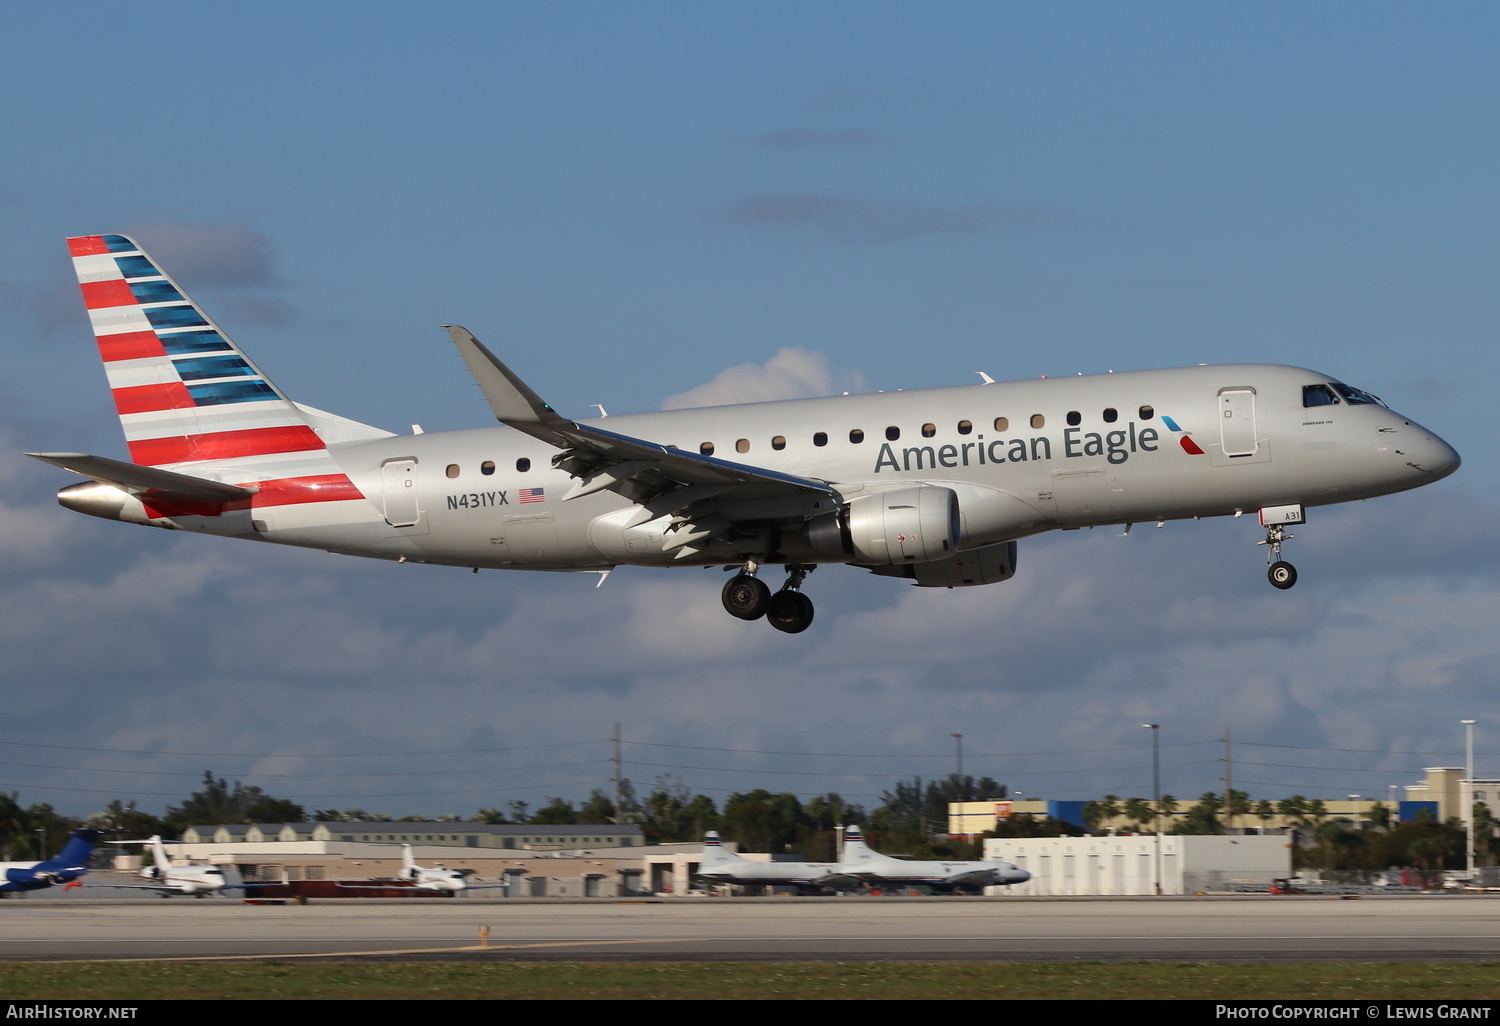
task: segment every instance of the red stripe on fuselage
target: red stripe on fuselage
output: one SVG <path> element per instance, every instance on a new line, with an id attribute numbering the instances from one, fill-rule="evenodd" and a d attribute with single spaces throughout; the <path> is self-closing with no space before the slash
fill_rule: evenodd
<path id="1" fill-rule="evenodd" d="M 242 483 L 261 489 L 253 496 L 220 504 L 174 502 L 152 496 L 150 491 L 141 497 L 148 515 L 152 517 L 201 516 L 219 516 L 223 512 L 274 506 L 284 506 L 320 502 L 364 499 L 363 495 L 344 474 Z"/>
<path id="2" fill-rule="evenodd" d="M 68 238 L 67 242 L 71 256 L 95 255 L 109 253 L 108 248 L 102 236 Z"/>
<path id="3" fill-rule="evenodd" d="M 188 408 L 192 408 L 196 405 L 185 385 L 178 381 L 114 389 L 112 393 L 119 415 Z"/>
<path id="4" fill-rule="evenodd" d="M 80 283 L 80 287 L 86 307 L 91 310 L 132 305 L 138 305 L 139 301 L 123 278 L 110 280 Z"/>
<path id="5" fill-rule="evenodd" d="M 131 441 L 128 444 L 132 461 L 140 465 L 155 466 L 205 460 L 280 453 L 324 450 L 324 444 L 312 430 L 304 426 L 295 425 Z"/>
<path id="6" fill-rule="evenodd" d="M 96 336 L 101 356 L 106 363 L 124 360 L 167 356 L 166 352 L 159 339 L 153 331 L 138 331 L 109 335 Z"/>

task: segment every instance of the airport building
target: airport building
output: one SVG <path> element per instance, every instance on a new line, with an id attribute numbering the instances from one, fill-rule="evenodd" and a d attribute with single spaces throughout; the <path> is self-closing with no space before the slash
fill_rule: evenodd
<path id="1" fill-rule="evenodd" d="M 1291 849 L 1284 836 L 1189 835 L 1112 835 L 1070 838 L 988 838 L 984 843 L 984 858 L 1005 860 L 1032 874 L 1029 881 L 986 891 L 1014 895 L 1148 895 L 1156 893 L 1159 879 L 1162 894 L 1188 894 L 1241 889 L 1266 890 L 1274 880 L 1291 877 Z"/>
<path id="2" fill-rule="evenodd" d="M 640 825 L 590 824 L 583 825 L 493 824 L 458 821 L 409 822 L 405 821 L 361 821 L 357 822 L 312 822 L 289 824 L 235 824 L 187 827 L 180 838 L 184 843 L 263 844 L 336 841 L 354 843 L 397 844 L 405 843 L 515 850 L 564 850 L 591 847 L 631 847 L 646 844 Z"/>
<path id="3" fill-rule="evenodd" d="M 1378 806 L 1395 811 L 1397 822 L 1411 822 L 1426 814 L 1441 823 L 1452 816 L 1467 821 L 1470 793 L 1475 801 L 1485 801 L 1494 813 L 1500 814 L 1500 780 L 1465 781 L 1463 769 L 1440 767 L 1426 769 L 1422 783 L 1389 788 L 1387 794 L 1323 801 L 1321 820 L 1343 821 L 1355 828 L 1374 825 L 1371 816 Z M 986 801 L 950 803 L 948 829 L 951 836 L 975 839 L 1007 822 L 1020 817 L 1057 819 L 1084 828 L 1084 801 Z M 1275 814 L 1260 816 L 1252 812 L 1230 816 L 1229 832 L 1238 834 L 1283 833 L 1291 829 L 1307 829 L 1306 817 Z M 1120 812 L 1095 826 L 1095 832 L 1150 832 L 1156 827 L 1150 815 L 1143 820 L 1126 816 L 1122 798 Z M 1160 828 L 1166 834 L 1185 818 L 1195 800 L 1178 799 L 1174 809 L 1161 811 Z M 1142 799 L 1145 809 L 1153 809 L 1150 799 Z M 1397 791 L 1405 791 L 1405 800 L 1397 800 Z"/>
<path id="4" fill-rule="evenodd" d="M 473 884 L 487 887 L 486 895 L 505 897 L 628 897 L 652 893 L 643 856 L 650 852 L 696 861 L 701 844 L 609 847 L 544 850 L 407 841 L 413 845 L 413 856 L 418 865 L 470 872 Z M 173 845 L 168 854 L 174 864 L 211 864 L 234 870 L 245 882 L 305 882 L 342 881 L 356 883 L 394 879 L 402 864 L 400 842 L 370 842 L 331 840 L 274 841 L 226 843 L 198 841 Z M 347 897 L 360 896 L 352 890 Z"/>

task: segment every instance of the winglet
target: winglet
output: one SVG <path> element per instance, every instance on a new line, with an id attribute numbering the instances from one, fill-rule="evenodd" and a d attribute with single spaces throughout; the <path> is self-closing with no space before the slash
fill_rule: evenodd
<path id="1" fill-rule="evenodd" d="M 572 424 L 560 416 L 502 362 L 466 329 L 455 325 L 442 325 L 448 332 L 486 399 L 498 421 L 525 431 L 527 425 L 551 425 L 562 426 Z"/>

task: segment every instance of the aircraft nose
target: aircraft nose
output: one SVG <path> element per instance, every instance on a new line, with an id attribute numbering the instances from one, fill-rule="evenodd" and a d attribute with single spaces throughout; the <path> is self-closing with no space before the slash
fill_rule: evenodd
<path id="1" fill-rule="evenodd" d="M 1461 458 L 1454 448 L 1438 436 L 1430 434 L 1428 438 L 1428 454 L 1422 468 L 1439 478 L 1448 476 L 1457 470 L 1461 464 Z"/>

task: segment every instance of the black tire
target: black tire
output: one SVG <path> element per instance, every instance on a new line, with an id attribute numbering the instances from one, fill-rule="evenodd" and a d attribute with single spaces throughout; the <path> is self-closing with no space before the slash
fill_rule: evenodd
<path id="1" fill-rule="evenodd" d="M 812 623 L 814 616 L 814 609 L 811 600 L 799 592 L 783 590 L 772 596 L 766 615 L 768 622 L 776 629 L 785 633 L 793 634 L 805 631 Z"/>
<path id="2" fill-rule="evenodd" d="M 1290 589 L 1297 582 L 1297 572 L 1290 562 L 1278 561 L 1271 565 L 1268 571 L 1268 579 L 1273 586 L 1282 590 Z"/>
<path id="3" fill-rule="evenodd" d="M 723 588 L 721 597 L 725 610 L 734 616 L 747 621 L 753 621 L 764 616 L 771 601 L 771 594 L 767 585 L 757 578 L 746 574 L 739 574 L 729 580 Z"/>

